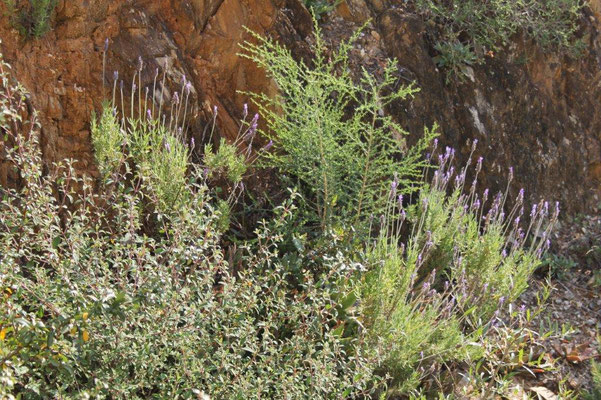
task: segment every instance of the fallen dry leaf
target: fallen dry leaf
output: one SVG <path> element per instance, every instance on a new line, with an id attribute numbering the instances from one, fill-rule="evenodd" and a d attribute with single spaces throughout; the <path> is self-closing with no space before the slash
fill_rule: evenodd
<path id="1" fill-rule="evenodd" d="M 551 391 L 545 387 L 541 386 L 538 386 L 534 387 L 530 387 L 529 390 L 537 394 L 539 400 L 558 400 L 558 396 Z"/>

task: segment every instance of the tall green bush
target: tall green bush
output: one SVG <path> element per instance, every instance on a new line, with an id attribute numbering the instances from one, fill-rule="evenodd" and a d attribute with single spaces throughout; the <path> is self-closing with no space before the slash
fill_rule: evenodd
<path id="1" fill-rule="evenodd" d="M 397 63 L 390 60 L 379 79 L 363 69 L 360 81 L 354 83 L 348 63 L 348 53 L 360 31 L 329 54 L 316 22 L 315 29 L 314 57 L 311 66 L 295 60 L 290 51 L 271 40 L 254 34 L 257 43 L 245 42 L 242 55 L 256 62 L 277 84 L 280 93 L 273 99 L 264 94 L 250 94 L 266 119 L 269 130 L 267 134 L 274 142 L 274 151 L 268 153 L 267 165 L 274 167 L 293 184 L 298 185 L 312 204 L 312 212 L 323 228 L 334 221 L 346 219 L 355 223 L 366 220 L 370 215 L 381 213 L 384 208 L 386 185 L 396 173 L 401 191 L 409 192 L 419 186 L 419 179 L 425 163 L 420 156 L 435 134 L 433 130 L 426 129 L 424 137 L 414 146 L 407 149 L 404 129 L 384 110 L 390 103 L 413 96 L 418 90 L 411 86 L 395 89 Z"/>

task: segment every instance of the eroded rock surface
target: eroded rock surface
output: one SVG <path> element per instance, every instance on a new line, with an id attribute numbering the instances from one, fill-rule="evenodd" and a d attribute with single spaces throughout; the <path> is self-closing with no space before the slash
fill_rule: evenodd
<path id="1" fill-rule="evenodd" d="M 378 65 L 391 55 L 399 60 L 399 83 L 415 82 L 422 92 L 412 100 L 389 109 L 414 137 L 436 122 L 441 125 L 441 144 L 456 147 L 465 159 L 469 150 L 466 140 L 477 138 L 480 142 L 477 155 L 486 158 L 483 186 L 504 188 L 510 165 L 515 171 L 514 192 L 525 186 L 533 201 L 543 197 L 561 201 L 569 213 L 590 210 L 599 200 L 601 181 L 601 112 L 597 105 L 601 97 L 601 44 L 598 35 L 601 1 L 593 0 L 583 19 L 583 37 L 587 45 L 584 57 L 575 60 L 541 52 L 536 45 L 517 37 L 507 51 L 487 58 L 486 63 L 473 68 L 464 82 L 445 83 L 445 73 L 435 66 L 428 26 L 419 18 L 403 8 L 403 2 L 379 0 L 346 0 L 324 24 L 332 42 L 372 18 L 355 52 L 360 63 L 377 73 Z M 304 59 L 309 58 L 307 39 L 311 32 L 311 18 L 299 0 L 204 0 L 186 1 L 164 0 L 62 0 L 57 7 L 53 30 L 40 40 L 22 41 L 5 16 L 0 23 L 1 50 L 17 77 L 31 93 L 32 103 L 39 112 L 44 129 L 42 145 L 45 158 L 49 163 L 67 157 L 79 159 L 79 168 L 94 172 L 90 146 L 89 122 L 92 111 L 99 110 L 102 99 L 109 96 L 114 83 L 113 71 L 118 71 L 128 93 L 140 57 L 143 61 L 142 86 L 152 88 L 156 69 L 167 72 L 165 87 L 168 99 L 180 90 L 183 76 L 193 84 L 190 118 L 190 136 L 200 136 L 215 104 L 219 109 L 218 126 L 222 134 L 230 137 L 235 134 L 245 96 L 238 91 L 263 91 L 274 94 L 277 89 L 252 63 L 238 56 L 238 43 L 250 37 L 243 27 L 275 37 Z M 103 85 L 103 49 L 107 37 L 109 41 Z"/>

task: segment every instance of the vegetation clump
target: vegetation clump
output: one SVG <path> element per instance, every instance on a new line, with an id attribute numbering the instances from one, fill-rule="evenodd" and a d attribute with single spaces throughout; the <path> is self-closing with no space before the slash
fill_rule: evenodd
<path id="1" fill-rule="evenodd" d="M 8 14 L 14 26 L 18 29 L 22 36 L 38 39 L 44 36 L 47 32 L 51 30 L 51 16 L 58 2 L 57 0 L 29 0 L 26 2 L 18 0 L 3 0 L 8 12 Z"/>
<path id="2" fill-rule="evenodd" d="M 442 378 L 445 369 L 470 367 L 476 392 L 503 394 L 504 376 L 513 372 L 490 344 L 490 335 L 497 335 L 502 311 L 514 315 L 512 307 L 549 244 L 547 238 L 559 211 L 545 202 L 536 205 L 526 226 L 523 221 L 523 191 L 512 205 L 504 192 L 489 199 L 487 190 L 479 197 L 475 183 L 466 185 L 467 167 L 455 170 L 453 149 L 431 149 L 432 156 L 422 157 L 434 134 L 430 129 L 413 148 L 407 148 L 400 125 L 383 112 L 387 104 L 415 93 L 413 88 L 390 89 L 395 68 L 387 68 L 381 82 L 365 72 L 360 83 L 351 81 L 346 62 L 349 41 L 329 61 L 317 30 L 315 65 L 309 66 L 294 61 L 289 52 L 267 39 L 244 45 L 245 54 L 267 69 L 282 91 L 276 99 L 253 95 L 273 134 L 268 145 L 252 150 L 259 115 L 249 121 L 246 107 L 238 138 L 232 142 L 203 137 L 198 146 L 184 136 L 187 105 L 175 95 L 170 105 L 147 106 L 141 85 L 133 83 L 129 113 L 121 91 L 121 110 L 116 106 L 117 92 L 92 123 L 92 141 L 100 174 L 98 180 L 78 175 L 69 159 L 43 172 L 38 140 L 39 130 L 35 115 L 25 118 L 24 90 L 10 81 L 5 64 L 1 64 L 1 120 L 8 160 L 20 176 L 20 188 L 2 188 L 0 211 L 0 396 L 8 398 L 148 398 L 305 399 L 387 398 L 397 395 L 423 397 L 447 390 Z M 272 167 L 288 187 L 285 198 L 270 199 L 274 205 L 254 227 L 252 238 L 239 238 L 230 229 L 231 210 L 240 193 L 247 192 L 243 179 L 258 156 L 260 166 Z M 523 327 L 506 330 L 508 355 L 524 335 Z M 172 110 L 169 118 L 161 117 L 162 106 Z M 197 166 L 190 162 L 192 153 L 201 161 Z M 180 96 L 187 100 L 185 79 Z M 476 161 L 476 178 L 483 160 Z"/>
<path id="3" fill-rule="evenodd" d="M 494 0 L 490 1 L 468 0 L 415 0 L 416 10 L 429 20 L 433 21 L 437 27 L 435 36 L 436 62 L 447 70 L 447 80 L 454 76 L 465 77 L 467 66 L 482 63 L 487 55 L 492 56 L 504 47 L 508 45 L 513 36 L 519 33 L 532 40 L 544 50 L 551 50 L 570 55 L 577 55 L 582 49 L 582 43 L 577 37 L 582 10 L 587 2 L 580 0 Z"/>

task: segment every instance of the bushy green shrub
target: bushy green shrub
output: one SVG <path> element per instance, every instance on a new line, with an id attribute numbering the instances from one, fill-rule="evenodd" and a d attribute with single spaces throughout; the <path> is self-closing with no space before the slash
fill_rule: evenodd
<path id="1" fill-rule="evenodd" d="M 403 136 L 408 133 L 383 110 L 392 102 L 412 96 L 418 90 L 411 86 L 395 89 L 397 65 L 395 61 L 389 61 L 380 80 L 363 69 L 360 83 L 353 82 L 348 63 L 348 53 L 359 32 L 329 55 L 316 22 L 313 64 L 309 66 L 295 60 L 290 52 L 272 40 L 254 34 L 257 43 L 246 42 L 242 46 L 243 56 L 254 60 L 276 83 L 280 92 L 274 99 L 264 94 L 251 94 L 266 119 L 270 132 L 265 133 L 274 141 L 274 151 L 267 153 L 267 165 L 277 168 L 281 175 L 290 179 L 291 184 L 298 185 L 312 205 L 313 219 L 317 220 L 323 228 L 344 219 L 355 224 L 372 214 L 380 214 L 384 208 L 387 182 L 396 174 L 400 190 L 407 192 L 417 188 L 425 162 L 421 155 L 433 137 L 435 131 L 426 129 L 424 137 L 408 150 Z"/>
<path id="2" fill-rule="evenodd" d="M 27 36 L 35 38 L 40 38 L 51 30 L 51 16 L 57 4 L 57 0 L 29 0 L 24 6 L 17 0 L 3 0 L 8 12 L 10 18 L 15 26 L 23 36 Z"/>
<path id="3" fill-rule="evenodd" d="M 2 129 L 15 140 L 7 155 L 22 178 L 21 189 L 3 188 L 0 208 L 0 396 L 8 398 L 198 398 L 203 392 L 214 398 L 350 398 L 371 393 L 377 380 L 372 374 L 371 355 L 333 331 L 339 319 L 338 296 L 343 288 L 331 282 L 345 282 L 349 273 L 335 260 L 328 264 L 329 276 L 316 277 L 304 270 L 296 272 L 293 286 L 277 255 L 282 226 L 295 208 L 290 201 L 276 210 L 273 222 L 258 227 L 256 244 L 244 246 L 239 260 L 247 269 L 234 272 L 234 266 L 224 260 L 213 196 L 201 173 L 194 169 L 182 187 L 188 200 L 149 232 L 144 229 L 149 206 L 158 210 L 160 199 L 153 190 L 154 168 L 139 168 L 136 177 L 115 167 L 117 159 L 126 159 L 141 148 L 131 145 L 130 152 L 119 157 L 109 149 L 120 140 L 99 140 L 109 150 L 96 156 L 111 165 L 100 166 L 102 171 L 112 171 L 103 192 L 93 193 L 90 178 L 77 176 L 69 163 L 54 166 L 48 175 L 43 174 L 35 122 L 18 120 L 24 106 L 21 89 L 5 86 Z M 102 132 L 114 132 L 115 122 L 103 115 L 96 127 L 112 128 Z M 148 152 L 161 154 L 163 147 L 149 147 Z M 146 154 L 148 163 L 159 163 L 155 156 Z M 28 135 L 22 135 L 21 128 L 32 128 Z M 349 341 L 360 342 L 359 335 Z"/>
<path id="4" fill-rule="evenodd" d="M 527 287 L 529 278 L 540 263 L 541 254 L 548 246 L 547 239 L 559 211 L 549 211 L 548 203 L 541 203 L 532 211 L 532 219 L 525 232 L 521 226 L 523 195 L 522 191 L 508 215 L 503 212 L 507 194 L 500 193 L 487 205 L 488 194 L 481 198 L 475 193 L 476 179 L 470 188 L 465 189 L 466 169 L 457 171 L 452 167 L 453 151 L 447 147 L 446 153 L 440 155 L 439 169 L 435 171 L 432 184 L 420 191 L 415 204 L 406 209 L 394 183 L 389 196 L 389 207 L 381 222 L 382 230 L 375 242 L 367 251 L 368 273 L 364 276 L 358 289 L 361 302 L 363 323 L 369 333 L 372 344 L 381 348 L 386 357 L 384 364 L 386 370 L 393 378 L 398 391 L 404 393 L 416 388 L 419 382 L 445 364 L 476 359 L 481 356 L 480 339 L 505 305 L 514 302 Z M 403 241 L 403 223 L 410 223 L 408 241 Z M 476 177 L 482 165 L 479 159 L 476 168 Z M 490 210 L 484 214 L 484 207 Z"/>
<path id="5" fill-rule="evenodd" d="M 519 32 L 532 39 L 545 50 L 553 50 L 568 54 L 575 55 L 581 50 L 582 44 L 575 36 L 579 28 L 579 21 L 585 2 L 581 0 L 498 0 L 485 1 L 472 0 L 415 0 L 417 11 L 434 22 L 438 28 L 435 47 L 438 52 L 436 62 L 447 70 L 447 81 L 454 76 L 465 77 L 465 66 L 483 62 L 486 54 L 492 55 L 508 43 L 513 35 Z"/>

